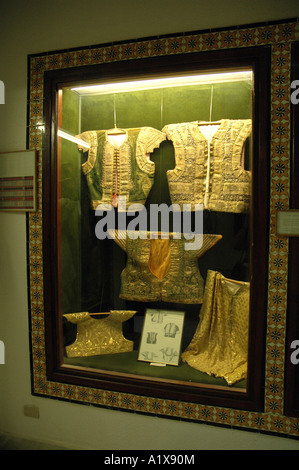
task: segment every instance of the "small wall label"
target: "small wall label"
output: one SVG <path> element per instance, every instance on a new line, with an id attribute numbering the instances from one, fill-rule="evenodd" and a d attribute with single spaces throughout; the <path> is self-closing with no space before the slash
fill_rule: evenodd
<path id="1" fill-rule="evenodd" d="M 0 340 L 0 364 L 5 364 L 5 349 L 4 342 Z"/>
<path id="2" fill-rule="evenodd" d="M 0 80 L 0 104 L 5 104 L 5 89 L 4 82 Z"/>

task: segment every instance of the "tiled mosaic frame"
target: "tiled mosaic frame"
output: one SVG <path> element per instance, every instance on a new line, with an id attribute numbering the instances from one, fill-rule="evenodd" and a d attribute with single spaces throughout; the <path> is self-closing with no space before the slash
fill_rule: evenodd
<path id="1" fill-rule="evenodd" d="M 299 38 L 299 23 L 293 19 L 270 24 L 242 26 L 225 30 L 207 31 L 140 40 L 32 55 L 28 57 L 29 74 L 28 79 L 28 148 L 38 150 L 38 204 L 37 211 L 28 215 L 28 250 L 32 383 L 32 393 L 36 395 L 104 407 L 191 421 L 208 423 L 299 438 L 299 419 L 284 416 L 284 381 L 288 256 L 288 238 L 278 237 L 275 232 L 275 210 L 289 208 L 290 182 L 290 143 L 291 139 L 290 118 L 291 109 L 290 94 L 291 44 Z M 43 77 L 44 71 L 63 68 L 166 55 L 266 45 L 271 46 L 272 53 L 271 68 L 271 154 L 269 260 L 265 387 L 264 412 L 254 412 L 164 399 L 160 399 L 49 381 L 46 376 L 46 361 L 43 298 L 43 260 L 42 251 L 43 243 L 41 203 L 42 197 L 42 165 Z"/>

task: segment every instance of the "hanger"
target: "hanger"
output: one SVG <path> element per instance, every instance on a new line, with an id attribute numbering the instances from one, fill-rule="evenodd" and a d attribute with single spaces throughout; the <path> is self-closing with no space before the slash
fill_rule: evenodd
<path id="1" fill-rule="evenodd" d="M 210 106 L 210 114 L 209 121 L 202 121 L 198 122 L 198 126 L 216 125 L 219 125 L 223 122 L 220 120 L 212 122 L 211 119 L 212 115 L 213 97 L 213 85 L 211 85 L 211 89 Z"/>
<path id="2" fill-rule="evenodd" d="M 213 121 L 215 122 L 207 121 L 202 121 L 198 122 L 198 126 L 216 125 L 221 124 L 222 121 L 220 120 L 218 121 Z"/>
<path id="3" fill-rule="evenodd" d="M 116 121 L 116 110 L 115 93 L 113 97 L 114 101 L 113 105 L 114 107 L 114 128 L 111 129 L 107 131 L 107 134 L 110 135 L 121 135 L 126 134 L 126 131 L 123 129 L 117 128 Z"/>
<path id="4" fill-rule="evenodd" d="M 119 135 L 126 134 L 126 131 L 124 129 L 116 128 L 117 127 L 113 128 L 107 131 L 107 134 L 110 135 Z"/>
<path id="5" fill-rule="evenodd" d="M 89 314 L 89 316 L 101 316 L 108 315 L 111 313 L 109 312 L 102 312 L 92 313 L 88 312 Z"/>

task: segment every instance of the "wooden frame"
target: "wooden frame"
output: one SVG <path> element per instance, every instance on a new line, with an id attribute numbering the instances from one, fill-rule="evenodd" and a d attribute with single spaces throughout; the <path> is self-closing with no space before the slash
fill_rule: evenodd
<path id="1" fill-rule="evenodd" d="M 280 358 L 285 348 L 283 323 L 285 319 L 286 292 L 286 278 L 281 277 L 287 265 L 287 245 L 277 238 L 272 221 L 277 201 L 288 199 L 288 176 L 287 151 L 291 135 L 287 129 L 281 138 L 277 128 L 289 115 L 289 102 L 284 95 L 289 88 L 287 76 L 290 65 L 290 47 L 296 36 L 296 22 L 291 20 L 267 25 L 253 25 L 216 31 L 202 32 L 107 45 L 30 56 L 29 105 L 29 143 L 43 149 L 38 165 L 43 177 L 43 194 L 39 193 L 39 201 L 43 196 L 43 208 L 29 218 L 30 293 L 31 309 L 30 323 L 32 334 L 32 389 L 34 394 L 103 406 L 125 409 L 184 419 L 297 436 L 299 429 L 296 419 L 286 418 L 284 410 L 283 387 L 284 363 Z M 78 81 L 89 73 L 91 79 L 133 76 L 195 70 L 199 67 L 206 69 L 248 65 L 253 68 L 255 77 L 254 140 L 253 223 L 251 227 L 253 247 L 251 262 L 253 268 L 249 349 L 249 377 L 246 391 L 219 387 L 197 386 L 104 372 L 100 374 L 89 369 L 63 366 L 61 352 L 57 345 L 61 344 L 61 326 L 55 314 L 57 273 L 52 265 L 52 259 L 57 256 L 55 200 L 56 196 L 54 155 L 56 150 L 54 144 L 56 93 L 58 85 Z M 44 249 L 42 254 L 32 236 L 33 231 L 38 233 Z M 36 125 L 41 120 L 47 124 L 43 140 Z M 42 264 L 44 271 L 36 273 L 36 260 Z M 283 172 L 278 173 L 277 160 L 283 161 Z M 278 323 L 280 336 L 274 334 Z M 277 174 L 282 184 L 277 188 Z M 278 288 L 275 283 L 279 276 L 281 280 Z M 36 328 L 42 318 L 42 329 Z M 272 282 L 274 265 L 276 277 Z M 278 314 L 276 299 L 280 301 Z"/>
<path id="2" fill-rule="evenodd" d="M 222 387 L 214 387 L 212 391 L 205 386 L 156 381 L 150 378 L 128 377 L 123 378 L 107 371 L 76 370 L 63 364 L 62 353 L 62 328 L 61 321 L 56 314 L 59 303 L 57 296 L 59 291 L 57 282 L 60 276 L 52 262 L 57 256 L 60 248 L 56 238 L 57 223 L 56 216 L 56 155 L 58 155 L 54 138 L 59 118 L 55 113 L 59 97 L 56 90 L 64 84 L 79 83 L 82 76 L 82 69 L 55 70 L 45 73 L 45 116 L 46 128 L 52 128 L 46 143 L 46 150 L 43 161 L 43 193 L 47 208 L 44 219 L 44 233 L 49 233 L 51 242 L 44 247 L 44 264 L 50 267 L 44 272 L 45 286 L 46 337 L 50 352 L 47 357 L 47 375 L 53 380 L 60 380 L 64 377 L 76 383 L 94 383 L 103 388 L 148 394 L 154 389 L 159 396 L 166 398 L 170 396 L 177 398 L 183 395 L 190 401 L 223 404 L 228 404 L 246 409 L 261 410 L 263 397 L 262 381 L 263 377 L 263 365 L 262 361 L 264 346 L 264 317 L 257 313 L 264 311 L 266 303 L 266 288 L 267 276 L 266 263 L 267 251 L 266 247 L 267 225 L 257 222 L 267 220 L 267 195 L 269 178 L 267 174 L 269 151 L 268 145 L 269 123 L 267 105 L 261 98 L 269 95 L 269 48 L 251 48 L 245 50 L 237 50 L 209 52 L 177 57 L 172 56 L 152 58 L 145 61 L 133 60 L 125 64 L 121 62 L 84 68 L 84 75 L 89 77 L 89 81 L 113 79 L 128 78 L 151 75 L 189 72 L 195 70 L 214 70 L 230 68 L 252 67 L 255 77 L 255 103 L 253 111 L 253 155 L 259 155 L 259 159 L 254 159 L 253 163 L 252 214 L 251 218 L 259 229 L 251 227 L 251 235 L 255 248 L 250 261 L 253 271 L 259 273 L 253 277 L 251 284 L 251 305 L 249 351 L 248 356 L 249 370 L 247 382 L 247 390 L 239 389 L 230 390 Z M 260 259 L 266 259 L 261 269 Z"/>

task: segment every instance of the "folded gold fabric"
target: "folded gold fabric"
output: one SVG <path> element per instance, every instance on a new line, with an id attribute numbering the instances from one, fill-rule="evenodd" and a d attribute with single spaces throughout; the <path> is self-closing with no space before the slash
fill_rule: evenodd
<path id="1" fill-rule="evenodd" d="M 120 311 L 111 310 L 110 312 L 98 314 L 91 314 L 84 312 L 65 314 L 64 317 L 70 322 L 77 325 L 77 335 L 74 343 L 66 347 L 67 357 L 81 357 L 125 352 L 129 352 L 133 350 L 133 342 L 124 338 L 122 330 L 122 323 L 135 315 L 136 311 Z M 109 315 L 108 317 L 96 319 L 90 315 Z"/>
<path id="2" fill-rule="evenodd" d="M 221 273 L 209 270 L 207 277 L 203 304 L 201 308 L 198 325 L 192 340 L 182 356 L 182 360 L 199 371 L 225 379 L 229 385 L 247 377 L 248 336 L 249 310 L 249 302 L 250 286 L 248 282 L 235 281 L 224 277 Z"/>
<path id="3" fill-rule="evenodd" d="M 133 232 L 115 230 L 114 241 L 127 253 L 127 263 L 121 274 L 121 287 L 120 298 L 128 300 L 141 301 L 160 301 L 191 304 L 203 302 L 204 282 L 198 266 L 198 259 L 221 239 L 222 235 L 204 233 L 202 247 L 190 250 L 185 249 L 186 240 L 182 237 L 176 238 L 174 233 L 170 233 L 168 239 L 163 239 L 159 233 L 159 238 L 153 238 L 153 232 Z M 147 238 L 139 238 L 143 235 Z"/>
<path id="4" fill-rule="evenodd" d="M 161 280 L 166 276 L 170 268 L 171 259 L 170 254 L 170 250 L 171 248 L 170 243 L 170 239 L 152 239 L 150 246 L 150 253 L 148 265 L 150 270 L 155 276 Z"/>

